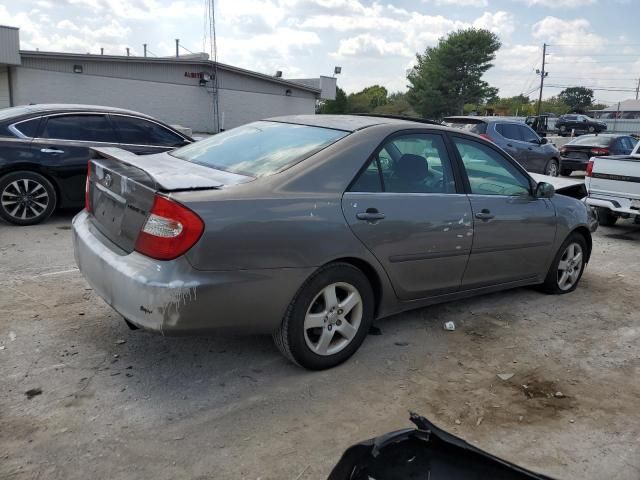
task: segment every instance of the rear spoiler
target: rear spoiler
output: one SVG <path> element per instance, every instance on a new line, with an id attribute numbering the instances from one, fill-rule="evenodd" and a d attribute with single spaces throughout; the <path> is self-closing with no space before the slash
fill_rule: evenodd
<path id="1" fill-rule="evenodd" d="M 154 180 L 157 190 L 164 191 L 177 191 L 221 188 L 225 185 L 235 184 L 252 179 L 251 178 L 215 169 L 178 158 L 165 153 L 146 155 L 137 155 L 126 150 L 112 147 L 94 147 L 90 149 L 97 153 L 99 158 L 114 160 L 139 169 L 143 171 Z"/>

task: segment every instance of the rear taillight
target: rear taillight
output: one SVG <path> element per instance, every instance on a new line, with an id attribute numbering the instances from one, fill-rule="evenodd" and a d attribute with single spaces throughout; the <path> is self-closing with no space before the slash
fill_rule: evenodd
<path id="1" fill-rule="evenodd" d="M 87 174 L 85 186 L 85 210 L 90 213 L 92 212 L 92 211 L 90 188 L 91 163 L 89 160 L 87 170 Z"/>
<path id="2" fill-rule="evenodd" d="M 592 148 L 589 152 L 593 155 L 609 155 L 609 149 L 605 148 Z"/>
<path id="3" fill-rule="evenodd" d="M 185 253 L 198 241 L 204 230 L 204 224 L 198 215 L 183 205 L 164 196 L 156 195 L 150 214 L 136 241 L 135 250 L 147 256 L 160 260 L 169 260 L 174 259 Z"/>
<path id="4" fill-rule="evenodd" d="M 586 176 L 588 177 L 592 177 L 592 174 L 594 162 L 593 160 L 590 160 L 588 163 L 586 170 Z"/>
<path id="5" fill-rule="evenodd" d="M 479 135 L 481 137 L 489 141 L 493 142 L 492 138 L 487 134 L 485 133 L 483 133 Z"/>

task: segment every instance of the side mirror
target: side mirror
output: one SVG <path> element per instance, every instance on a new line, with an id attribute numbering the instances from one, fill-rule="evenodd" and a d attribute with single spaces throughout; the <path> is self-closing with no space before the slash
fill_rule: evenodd
<path id="1" fill-rule="evenodd" d="M 546 137 L 542 137 L 540 140 L 540 145 L 544 145 L 548 143 L 548 139 Z"/>
<path id="2" fill-rule="evenodd" d="M 535 191 L 535 198 L 551 198 L 554 196 L 555 192 L 553 185 L 545 182 L 541 182 L 537 184 Z"/>

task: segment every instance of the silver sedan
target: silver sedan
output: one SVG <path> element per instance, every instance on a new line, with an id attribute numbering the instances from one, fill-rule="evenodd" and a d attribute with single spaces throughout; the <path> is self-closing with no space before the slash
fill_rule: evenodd
<path id="1" fill-rule="evenodd" d="M 168 153 L 140 157 L 120 149 L 99 149 L 89 164 L 85 209 L 73 219 L 75 254 L 79 268 L 96 291 L 134 327 L 169 335 L 206 333 L 216 329 L 271 334 L 280 350 L 292 361 L 309 369 L 327 369 L 348 359 L 363 342 L 374 319 L 422 306 L 525 285 L 538 285 L 546 293 L 563 294 L 575 290 L 592 250 L 591 233 L 597 224 L 590 210 L 578 199 L 555 192 L 551 184 L 535 180 L 499 147 L 473 134 L 428 123 L 381 117 L 314 115 L 283 117 L 251 123 Z"/>

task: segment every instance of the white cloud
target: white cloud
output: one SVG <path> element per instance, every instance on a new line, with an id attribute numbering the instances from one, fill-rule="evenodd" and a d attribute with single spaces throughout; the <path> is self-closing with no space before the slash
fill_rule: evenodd
<path id="1" fill-rule="evenodd" d="M 77 31 L 81 29 L 71 21 L 67 19 L 61 21 L 56 24 L 56 28 L 63 30 L 72 31 Z"/>
<path id="2" fill-rule="evenodd" d="M 538 6 L 552 8 L 571 8 L 584 7 L 587 5 L 595 3 L 595 0 L 525 0 L 529 6 Z"/>
<path id="3" fill-rule="evenodd" d="M 435 4 L 440 5 L 453 5 L 469 7 L 488 7 L 488 0 L 434 0 Z M 423 0 L 426 4 L 429 0 Z"/>
<path id="4" fill-rule="evenodd" d="M 486 12 L 480 17 L 473 22 L 473 27 L 486 29 L 494 33 L 505 37 L 511 35 L 515 29 L 515 21 L 512 14 L 504 11 L 498 11 L 494 13 Z"/>
<path id="5" fill-rule="evenodd" d="M 583 18 L 579 18 L 572 20 L 563 20 L 557 17 L 547 16 L 542 20 L 534 24 L 532 28 L 532 36 L 537 39 L 558 45 L 563 47 L 563 50 L 573 54 L 582 52 L 586 55 L 594 52 L 601 51 L 606 47 L 607 39 L 592 32 L 590 22 Z"/>
<path id="6" fill-rule="evenodd" d="M 415 54 L 410 50 L 401 42 L 390 42 L 380 37 L 376 37 L 367 33 L 346 39 L 341 41 L 338 50 L 334 55 L 339 58 L 351 56 L 356 56 L 360 58 L 381 57 L 399 56 L 404 57 L 409 57 Z"/>

